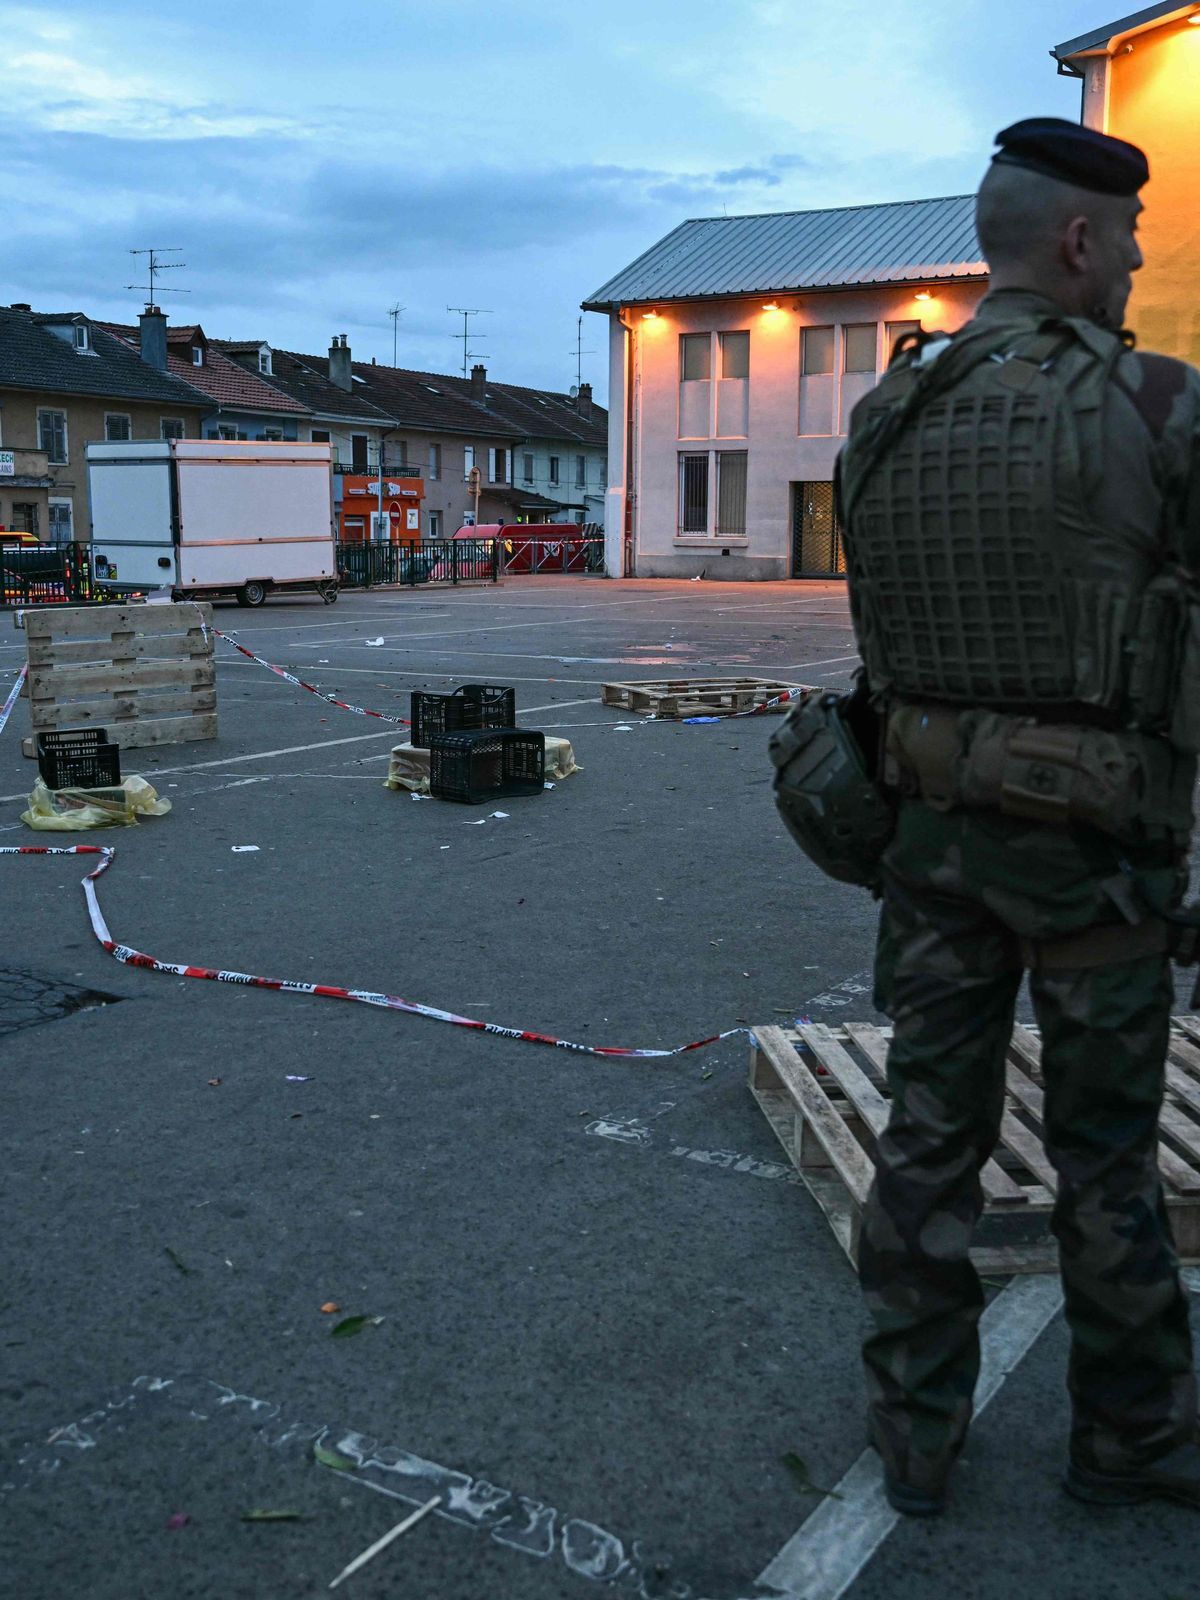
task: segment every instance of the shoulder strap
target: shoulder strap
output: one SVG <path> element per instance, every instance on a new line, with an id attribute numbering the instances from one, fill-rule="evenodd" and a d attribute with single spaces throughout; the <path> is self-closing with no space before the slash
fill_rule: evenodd
<path id="1" fill-rule="evenodd" d="M 1024 330 L 1010 323 L 997 327 L 971 323 L 951 337 L 950 347 L 922 369 L 912 365 L 909 370 L 916 374 L 907 394 L 892 410 L 878 417 L 873 432 L 863 441 L 851 495 L 843 490 L 845 515 L 848 520 L 866 484 L 887 450 L 926 405 L 961 382 L 977 366 L 1011 348 L 1021 337 Z M 1068 321 L 1049 317 L 1037 325 L 1021 357 L 1005 363 L 1009 367 L 1019 360 L 1029 378 L 1050 366 L 1079 334 Z"/>

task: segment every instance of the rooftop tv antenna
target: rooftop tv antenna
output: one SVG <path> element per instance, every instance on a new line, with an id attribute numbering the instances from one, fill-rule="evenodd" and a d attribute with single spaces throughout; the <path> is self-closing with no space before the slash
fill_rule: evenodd
<path id="1" fill-rule="evenodd" d="M 573 351 L 576 357 L 576 383 L 575 387 L 576 393 L 582 382 L 582 355 L 587 354 L 592 354 L 596 353 L 594 349 L 584 350 L 582 346 L 582 329 L 583 317 L 581 313 L 577 318 L 577 336 Z"/>
<path id="2" fill-rule="evenodd" d="M 388 314 L 393 323 L 393 368 L 395 368 L 397 360 L 398 317 L 406 308 L 398 303 L 389 308 Z"/>
<path id="3" fill-rule="evenodd" d="M 462 333 L 453 335 L 454 339 L 461 339 L 463 346 L 463 357 L 462 374 L 465 379 L 468 375 L 468 359 L 480 353 L 469 351 L 468 344 L 470 336 L 469 331 L 469 318 L 484 314 L 493 314 L 490 310 L 483 308 L 472 308 L 446 307 L 448 312 L 463 316 L 463 328 Z M 487 337 L 476 333 L 475 337 Z"/>
<path id="4" fill-rule="evenodd" d="M 156 277 L 164 271 L 186 268 L 186 263 L 166 263 L 160 259 L 166 254 L 180 253 L 183 247 L 147 247 L 139 249 L 131 249 L 129 253 L 135 256 L 146 256 L 148 260 L 149 285 L 125 285 L 128 290 L 148 291 L 147 309 L 157 304 L 157 297 L 160 292 L 181 293 L 191 293 L 189 289 L 157 290 Z"/>

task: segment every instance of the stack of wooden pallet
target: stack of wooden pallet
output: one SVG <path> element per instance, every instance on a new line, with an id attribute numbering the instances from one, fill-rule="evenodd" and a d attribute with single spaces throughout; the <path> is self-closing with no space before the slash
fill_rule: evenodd
<path id="1" fill-rule="evenodd" d="M 34 737 L 23 740 L 23 754 L 34 757 L 37 731 L 67 727 L 104 726 L 111 740 L 126 748 L 216 738 L 217 707 L 210 604 L 183 603 L 167 605 L 93 606 L 29 611 L 24 619 L 28 648 L 28 696 Z"/>

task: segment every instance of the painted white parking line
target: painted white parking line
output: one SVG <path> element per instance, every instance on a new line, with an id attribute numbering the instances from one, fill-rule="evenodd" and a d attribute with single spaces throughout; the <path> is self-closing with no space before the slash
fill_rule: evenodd
<path id="1" fill-rule="evenodd" d="M 236 764 L 270 759 L 288 755 L 390 737 L 394 740 L 403 740 L 403 729 L 390 728 L 380 732 L 249 753 L 243 755 L 167 768 L 154 768 L 150 775 L 155 778 L 189 772 L 222 768 Z M 550 703 L 550 705 L 521 708 L 520 715 L 528 715 L 541 711 L 594 703 L 594 698 L 590 697 L 582 700 Z M 28 790 L 23 790 L 13 794 L 0 796 L 0 802 L 27 799 Z"/>
<path id="2" fill-rule="evenodd" d="M 434 672 L 425 667 L 348 667 L 336 666 L 330 661 L 330 670 L 323 675 L 327 678 L 348 677 L 352 672 L 363 678 L 462 678 L 462 672 Z M 584 687 L 605 682 L 603 678 L 518 678 L 510 672 L 505 672 L 504 677 L 506 683 L 560 683 Z M 216 662 L 218 667 L 254 668 L 255 662 L 243 660 L 241 656 Z M 299 661 L 276 661 L 275 666 L 285 666 L 294 671 L 309 671 L 311 667 L 306 667 Z M 469 655 L 469 651 L 447 651 L 423 652 L 438 655 Z"/>
<path id="3" fill-rule="evenodd" d="M 254 752 L 237 756 L 167 768 L 153 768 L 150 775 L 155 778 L 179 773 L 226 767 L 231 765 L 274 758 L 291 754 L 389 737 L 396 738 L 397 729 L 389 729 L 381 732 L 322 741 L 270 750 Z M 0 796 L 0 802 L 23 799 L 27 798 L 27 789 L 14 794 Z"/>
<path id="4" fill-rule="evenodd" d="M 762 669 L 781 673 L 802 671 L 813 667 L 830 665 L 836 663 L 859 660 L 860 656 L 858 652 L 819 660 L 798 662 L 782 668 L 766 668 Z"/>
<path id="5" fill-rule="evenodd" d="M 885 1498 L 880 1460 L 873 1450 L 866 1450 L 836 1486 L 836 1497 L 828 1496 L 759 1575 L 758 1583 L 806 1600 L 840 1600 L 900 1521 Z M 982 1363 L 975 1398 L 976 1417 L 988 1405 L 1061 1308 L 1062 1296 L 1058 1279 L 1048 1274 L 1015 1278 L 985 1311 L 980 1324 Z"/>

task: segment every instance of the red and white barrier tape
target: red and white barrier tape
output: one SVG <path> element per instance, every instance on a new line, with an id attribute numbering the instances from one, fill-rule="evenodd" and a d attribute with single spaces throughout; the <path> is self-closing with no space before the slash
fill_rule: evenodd
<path id="1" fill-rule="evenodd" d="M 380 711 L 349 704 L 299 678 L 285 669 L 256 655 L 231 636 L 214 627 L 206 627 L 204 631 L 209 632 L 231 644 L 243 655 L 289 682 L 313 694 L 331 704 L 354 714 L 378 718 L 394 725 L 406 727 L 411 725 L 410 720 L 389 715 Z"/>
<path id="2" fill-rule="evenodd" d="M 805 688 L 797 687 L 784 690 L 777 696 L 747 710 L 732 713 L 730 717 L 742 717 L 762 714 L 800 697 L 807 692 Z"/>
<path id="3" fill-rule="evenodd" d="M 565 1040 L 548 1034 L 472 1019 L 396 996 L 329 985 L 299 982 L 167 962 L 114 941 L 98 904 L 96 882 L 111 865 L 116 852 L 114 846 L 79 845 L 67 847 L 40 846 L 0 847 L 0 855 L 98 855 L 102 859 L 81 881 L 93 933 L 103 948 L 122 964 L 184 978 L 199 979 L 264 988 L 280 992 L 351 1001 L 403 1012 L 497 1036 L 603 1057 L 649 1059 L 679 1056 L 736 1036 L 752 1034 L 749 1028 L 741 1026 L 672 1048 L 602 1047 Z"/>
<path id="4" fill-rule="evenodd" d="M 26 663 L 20 670 L 0 710 L 0 733 L 2 733 L 10 716 L 28 672 L 28 667 Z"/>

